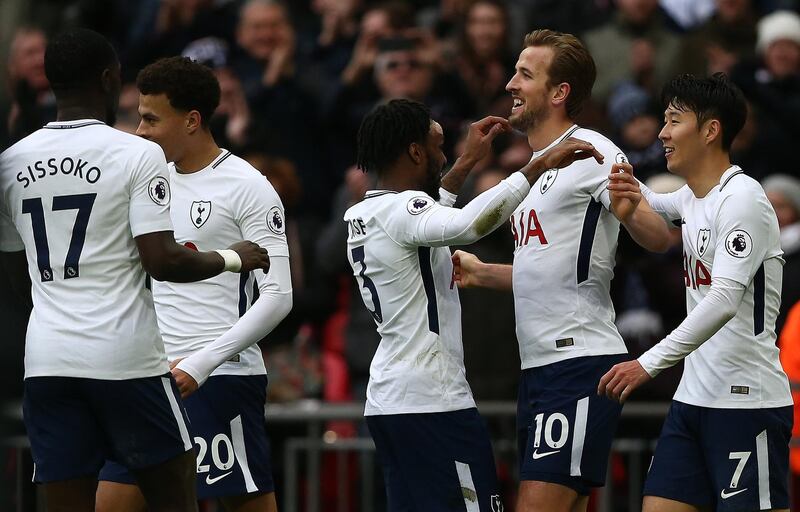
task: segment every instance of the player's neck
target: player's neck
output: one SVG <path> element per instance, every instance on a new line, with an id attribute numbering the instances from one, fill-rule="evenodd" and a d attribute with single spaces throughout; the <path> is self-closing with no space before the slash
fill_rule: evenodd
<path id="1" fill-rule="evenodd" d="M 546 148 L 562 135 L 575 123 L 570 119 L 566 117 L 551 115 L 548 119 L 530 128 L 527 132 L 527 136 L 530 147 L 534 151 L 540 151 Z"/>
<path id="2" fill-rule="evenodd" d="M 716 186 L 720 183 L 721 177 L 731 165 L 729 154 L 721 151 L 714 151 L 706 154 L 699 164 L 686 176 L 687 184 L 696 198 L 703 198 Z"/>
<path id="3" fill-rule="evenodd" d="M 176 167 L 181 174 L 190 174 L 201 170 L 209 166 L 220 154 L 221 150 L 214 140 L 210 133 L 197 133 L 186 147 L 181 159 L 175 162 Z"/>
<path id="4" fill-rule="evenodd" d="M 72 98 L 59 98 L 57 104 L 57 121 L 62 122 L 72 121 L 84 119 L 95 119 L 103 122 L 107 122 L 107 109 L 105 104 L 101 102 L 91 101 L 87 101 L 80 97 Z"/>
<path id="5" fill-rule="evenodd" d="M 378 180 L 375 187 L 379 190 L 389 190 L 397 192 L 402 192 L 406 190 L 418 190 L 421 188 L 409 177 L 413 176 L 413 173 L 397 169 L 384 173 Z"/>

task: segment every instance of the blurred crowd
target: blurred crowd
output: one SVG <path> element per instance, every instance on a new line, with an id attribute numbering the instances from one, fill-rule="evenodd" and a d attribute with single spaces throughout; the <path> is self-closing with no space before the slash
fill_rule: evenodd
<path id="1" fill-rule="evenodd" d="M 222 87 L 222 101 L 212 121 L 213 132 L 220 145 L 246 158 L 272 182 L 286 206 L 295 298 L 292 315 L 262 343 L 270 374 L 270 400 L 280 402 L 311 396 L 333 401 L 362 400 L 371 357 L 379 341 L 370 315 L 363 306 L 345 255 L 346 230 L 341 214 L 375 184 L 354 166 L 356 133 L 363 116 L 378 102 L 401 97 L 424 101 L 444 128 L 448 161 L 455 161 L 468 123 L 486 115 L 508 116 L 512 101 L 505 89 L 526 31 L 545 27 L 578 34 L 593 54 L 599 71 L 591 105 L 582 115 L 581 124 L 601 130 L 626 152 L 638 178 L 660 192 L 681 187 L 679 179 L 668 174 L 658 134 L 662 120 L 659 87 L 674 74 L 727 72 L 744 91 L 751 107 L 747 125 L 734 143 L 733 158 L 748 174 L 762 181 L 779 216 L 786 262 L 780 325 L 800 296 L 800 168 L 793 157 L 800 143 L 800 25 L 797 1 L 779 0 L 240 0 L 4 0 L 6 12 L 16 11 L 18 21 L 8 46 L 5 91 L 0 96 L 0 148 L 6 147 L 55 117 L 55 104 L 44 73 L 43 57 L 48 36 L 67 26 L 88 26 L 106 35 L 118 49 L 125 83 L 117 128 L 136 130 L 138 93 L 133 82 L 139 69 L 160 57 L 182 54 L 213 67 Z M 670 332 L 686 314 L 679 233 L 669 253 L 656 255 L 643 252 L 622 233 L 613 290 L 619 328 L 636 355 Z M 518 360 L 511 295 L 484 290 L 462 292 L 466 367 L 476 399 L 509 400 L 515 396 Z M 499 136 L 492 155 L 476 166 L 461 202 L 490 187 L 529 161 L 531 149 L 519 134 Z M 509 229 L 503 228 L 468 249 L 487 262 L 511 262 L 513 246 Z M 661 379 L 638 399 L 669 399 L 679 372 L 672 379 Z M 15 338 L 23 331 L 18 316 L 3 297 L 6 325 Z M 8 374 L 21 379 L 21 369 Z"/>

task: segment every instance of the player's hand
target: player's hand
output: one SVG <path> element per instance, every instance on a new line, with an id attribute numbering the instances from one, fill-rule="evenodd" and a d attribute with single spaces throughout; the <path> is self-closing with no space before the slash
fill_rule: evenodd
<path id="1" fill-rule="evenodd" d="M 197 390 L 199 386 L 197 382 L 186 372 L 175 367 L 174 366 L 171 370 L 172 375 L 176 382 L 178 388 L 181 394 L 181 398 L 185 399 Z"/>
<path id="2" fill-rule="evenodd" d="M 492 142 L 496 136 L 503 132 L 510 132 L 512 129 L 508 121 L 504 118 L 496 116 L 488 116 L 471 124 L 468 131 L 465 142 L 465 147 L 462 157 L 472 162 L 477 163 L 490 154 Z"/>
<path id="3" fill-rule="evenodd" d="M 250 241 L 240 241 L 230 246 L 229 249 L 234 250 L 240 257 L 242 264 L 239 273 L 246 273 L 258 269 L 263 269 L 266 274 L 270 267 L 270 262 L 267 250 Z"/>
<path id="4" fill-rule="evenodd" d="M 520 170 L 532 185 L 543 174 L 550 169 L 567 167 L 576 161 L 594 157 L 598 163 L 602 163 L 604 159 L 603 155 L 591 144 L 582 140 L 570 137 L 554 146 L 538 157 L 533 159 Z"/>
<path id="5" fill-rule="evenodd" d="M 475 287 L 479 286 L 477 275 L 478 269 L 484 263 L 475 255 L 458 249 L 452 256 L 453 270 L 453 275 L 452 282 L 458 285 L 459 288 Z"/>
<path id="6" fill-rule="evenodd" d="M 625 163 L 615 163 L 612 167 L 607 188 L 609 190 L 612 210 L 619 220 L 624 222 L 631 216 L 641 202 L 642 196 L 638 180 L 633 176 L 633 167 L 627 162 Z"/>
<path id="7" fill-rule="evenodd" d="M 630 395 L 634 390 L 651 379 L 650 375 L 648 374 L 637 360 L 632 360 L 614 365 L 600 380 L 597 391 L 598 395 L 605 395 L 609 398 L 623 403 Z"/>

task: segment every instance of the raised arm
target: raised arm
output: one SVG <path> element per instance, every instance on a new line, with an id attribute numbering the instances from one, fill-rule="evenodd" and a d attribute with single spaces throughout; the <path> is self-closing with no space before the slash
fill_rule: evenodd
<path id="1" fill-rule="evenodd" d="M 530 187 L 547 169 L 567 167 L 578 160 L 593 158 L 602 163 L 603 157 L 591 144 L 574 138 L 570 138 L 558 144 L 497 185 L 477 196 L 462 209 L 449 208 L 431 204 L 423 204 L 416 213 L 420 217 L 409 226 L 412 244 L 426 246 L 466 245 L 474 242 L 490 233 L 506 220 L 528 194 Z M 413 199 L 409 206 L 409 212 L 414 211 Z"/>

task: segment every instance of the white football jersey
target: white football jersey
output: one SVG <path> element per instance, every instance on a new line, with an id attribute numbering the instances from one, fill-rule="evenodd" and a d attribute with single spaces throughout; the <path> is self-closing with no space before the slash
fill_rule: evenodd
<path id="1" fill-rule="evenodd" d="M 2 251 L 20 250 L 19 237 L 24 244 L 32 283 L 33 308 L 27 331 L 25 366 L 26 377 L 56 376 L 117 380 L 155 376 L 169 371 L 156 320 L 151 294 L 145 287 L 145 275 L 134 238 L 147 233 L 172 230 L 169 214 L 170 191 L 167 165 L 162 151 L 156 144 L 112 128 L 99 121 L 89 120 L 50 123 L 6 150 L 0 157 L 0 194 L 5 220 L 0 223 Z"/>
<path id="2" fill-rule="evenodd" d="M 365 304 L 376 322 L 381 341 L 372 360 L 364 415 L 442 412 L 475 407 L 464 369 L 459 295 L 452 279 L 451 253 L 447 247 L 418 246 L 413 239 L 415 224 L 425 222 L 426 214 L 442 207 L 424 192 L 406 191 L 399 193 L 388 191 L 369 191 L 363 200 L 346 211 L 343 219 L 348 223 L 348 256 Z"/>
<path id="3" fill-rule="evenodd" d="M 515 245 L 513 267 L 513 286 L 517 331 L 522 369 L 541 366 L 576 357 L 626 353 L 626 347 L 614 324 L 615 314 L 610 295 L 610 282 L 612 278 L 620 223 L 610 211 L 610 198 L 606 188 L 612 163 L 626 161 L 624 154 L 608 139 L 594 131 L 573 126 L 546 148 L 533 154 L 534 159 L 567 137 L 574 137 L 591 143 L 606 158 L 601 165 L 593 159 L 578 161 L 563 169 L 548 170 L 532 187 L 528 195 L 510 219 Z"/>
<path id="4" fill-rule="evenodd" d="M 779 240 L 779 229 L 775 213 L 759 183 L 745 174 L 738 166 L 732 166 L 722 176 L 720 182 L 704 198 L 696 198 L 688 185 L 671 194 L 656 194 L 643 189 L 650 205 L 669 221 L 681 222 L 687 307 L 689 313 L 706 296 L 714 279 L 727 278 L 746 286 L 744 297 L 735 316 L 696 350 L 686 357 L 683 375 L 674 399 L 692 405 L 717 408 L 768 408 L 792 405 L 788 380 L 780 364 L 776 340 L 775 323 L 779 308 L 783 260 Z"/>
<path id="5" fill-rule="evenodd" d="M 268 180 L 244 160 L 223 149 L 221 154 L 205 168 L 193 173 L 180 173 L 169 163 L 172 194 L 170 212 L 177 242 L 196 250 L 205 251 L 228 247 L 241 240 L 249 240 L 267 249 L 270 255 L 288 257 L 283 206 L 278 195 Z M 257 290 L 271 285 L 263 271 L 259 270 L 248 274 L 225 272 L 206 280 L 190 283 L 153 282 L 152 287 L 158 321 L 169 360 L 187 357 L 226 332 L 245 313 L 256 298 Z M 259 346 L 252 345 L 215 369 L 212 375 L 254 375 L 267 373 Z"/>

